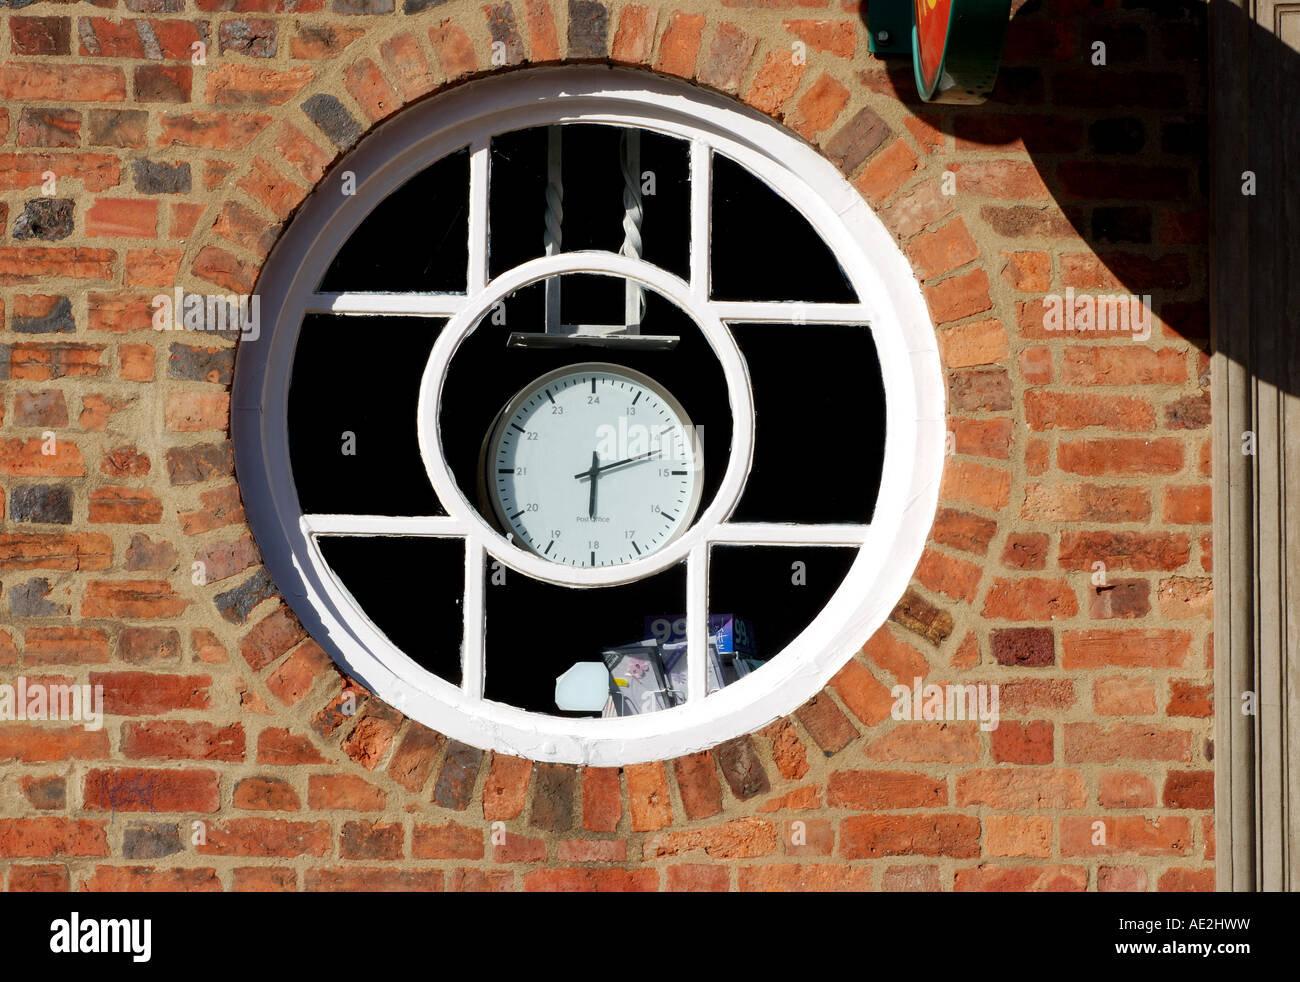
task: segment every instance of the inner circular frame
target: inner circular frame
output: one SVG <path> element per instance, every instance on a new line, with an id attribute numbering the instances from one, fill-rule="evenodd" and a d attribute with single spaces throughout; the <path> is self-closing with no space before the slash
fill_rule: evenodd
<path id="1" fill-rule="evenodd" d="M 580 251 L 537 258 L 498 276 L 444 327 L 432 349 L 422 377 L 417 411 L 419 446 L 428 476 L 448 515 L 474 529 L 489 544 L 494 556 L 513 570 L 549 583 L 579 587 L 611 586 L 633 582 L 678 564 L 695 548 L 703 546 L 739 501 L 752 463 L 754 444 L 754 399 L 744 358 L 730 331 L 683 280 L 651 264 L 613 253 Z M 442 393 L 450 363 L 459 347 L 496 303 L 515 291 L 549 277 L 569 273 L 603 274 L 633 280 L 662 294 L 694 319 L 722 366 L 732 418 L 730 458 L 715 497 L 686 530 L 661 550 L 635 561 L 615 566 L 589 567 L 561 566 L 511 542 L 467 499 L 447 464 L 441 436 Z"/>

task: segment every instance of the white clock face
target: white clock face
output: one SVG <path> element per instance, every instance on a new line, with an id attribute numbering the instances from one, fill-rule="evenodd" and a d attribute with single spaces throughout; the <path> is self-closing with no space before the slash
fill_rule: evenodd
<path id="1" fill-rule="evenodd" d="M 611 364 L 587 363 L 568 367 L 536 379 L 508 404 L 490 436 L 486 451 L 484 481 L 496 517 L 514 542 L 558 564 L 581 567 L 614 565 L 631 562 L 661 549 L 691 524 L 701 492 L 700 458 L 691 422 L 682 407 L 663 387 L 639 372 Z"/>

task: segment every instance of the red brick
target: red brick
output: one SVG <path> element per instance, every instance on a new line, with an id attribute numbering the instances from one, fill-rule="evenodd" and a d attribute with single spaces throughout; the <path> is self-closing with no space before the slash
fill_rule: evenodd
<path id="1" fill-rule="evenodd" d="M 271 811 L 298 811 L 301 807 L 301 799 L 290 783 L 280 778 L 264 777 L 249 777 L 238 781 L 234 789 L 233 803 L 236 808 L 248 810 Z"/>
<path id="2" fill-rule="evenodd" d="M 980 743 L 976 723 L 944 723 L 911 721 L 897 726 L 868 743 L 863 752 L 868 759 L 883 761 L 905 761 L 910 763 L 935 762 L 974 762 L 980 758 Z"/>
<path id="3" fill-rule="evenodd" d="M 1024 723 L 1001 721 L 999 726 L 990 733 L 993 758 L 996 762 L 1032 765 L 1052 763 L 1054 759 L 1053 744 L 1053 723 L 1041 720 Z"/>
<path id="4" fill-rule="evenodd" d="M 233 872 L 233 890 L 241 892 L 297 892 L 297 875 L 295 871 L 279 867 L 236 867 Z"/>
<path id="5" fill-rule="evenodd" d="M 89 770 L 84 777 L 83 806 L 88 811 L 136 812 L 187 812 L 212 813 L 220 808 L 219 773 L 213 770 L 192 770 L 113 768 Z"/>
<path id="6" fill-rule="evenodd" d="M 967 273 L 952 276 L 935 285 L 926 287 L 923 291 L 933 319 L 936 324 L 943 324 L 963 319 L 968 316 L 992 309 L 987 274 L 978 268 Z"/>
<path id="7" fill-rule="evenodd" d="M 259 113 L 195 112 L 181 114 L 162 114 L 159 119 L 161 133 L 156 144 L 161 147 L 178 145 L 232 152 L 242 149 L 271 122 L 271 116 Z"/>
<path id="8" fill-rule="evenodd" d="M 272 663 L 306 637 L 306 632 L 288 607 L 280 607 L 259 622 L 256 627 L 240 640 L 240 651 L 250 666 L 257 671 Z"/>
<path id="9" fill-rule="evenodd" d="M 481 859 L 485 856 L 484 835 L 482 829 L 476 829 L 449 821 L 441 825 L 416 824 L 412 844 L 412 857 L 426 859 L 463 859 L 476 860 Z"/>
<path id="10" fill-rule="evenodd" d="M 664 766 L 660 761 L 642 764 L 631 765 L 623 769 L 627 782 L 629 807 L 631 816 L 632 828 L 637 831 L 651 831 L 669 826 L 672 821 L 672 804 Z"/>
<path id="11" fill-rule="evenodd" d="M 210 704 L 211 677 L 206 675 L 175 675 L 129 671 L 106 673 L 90 672 L 89 684 L 104 686 L 104 712 L 111 715 L 142 716 L 153 716 L 177 710 L 206 710 Z"/>
<path id="12" fill-rule="evenodd" d="M 113 893 L 134 892 L 186 893 L 193 892 L 218 892 L 223 888 L 213 868 L 177 868 L 161 870 L 148 866 L 115 867 L 97 866 L 93 875 L 84 881 L 82 889 L 92 892 L 109 892 Z"/>
<path id="13" fill-rule="evenodd" d="M 307 855 L 319 857 L 327 854 L 331 844 L 330 825 L 326 822 L 306 822 L 253 818 L 236 818 L 210 824 L 207 831 L 207 842 L 194 847 L 199 854 L 257 857 L 291 857 Z"/>
<path id="14" fill-rule="evenodd" d="M 80 723 L 69 726 L 49 726 L 33 727 L 29 721 L 0 724 L 0 761 L 19 761 L 25 763 L 49 763 L 68 760 L 99 760 L 109 757 L 108 731 L 104 729 L 89 731 Z"/>
<path id="15" fill-rule="evenodd" d="M 427 62 L 417 40 L 413 34 L 403 33 L 384 41 L 379 50 L 390 75 L 394 80 L 403 99 L 409 101 L 434 90 L 438 83 Z M 313 144 L 304 149 L 313 157 L 323 157 L 328 163 L 328 156 Z M 313 178 L 309 170 L 299 167 L 304 179 L 313 183 L 319 179 L 319 174 Z M 298 132 L 287 122 L 282 128 L 282 138 Z M 299 132 L 298 137 L 305 140 Z"/>
<path id="16" fill-rule="evenodd" d="M 712 38 L 706 58 L 697 75 L 699 83 L 732 93 L 738 91 L 741 80 L 756 48 L 758 38 L 744 33 L 735 23 L 725 22 L 719 25 Z"/>
<path id="17" fill-rule="evenodd" d="M 730 873 L 728 867 L 721 865 L 695 864 L 682 864 L 668 867 L 664 890 L 675 892 L 727 892 L 730 881 Z"/>
<path id="18" fill-rule="evenodd" d="M 1209 524 L 1212 520 L 1212 490 L 1210 486 L 1191 486 L 1187 487 L 1165 487 L 1162 498 L 1161 515 L 1164 522 L 1172 524 Z"/>
<path id="19" fill-rule="evenodd" d="M 658 873 L 655 869 L 644 868 L 632 870 L 577 868 L 547 868 L 534 870 L 523 875 L 524 890 L 530 892 L 655 892 L 658 888 Z"/>
<path id="20" fill-rule="evenodd" d="M 1005 329 L 999 320 L 986 320 L 963 324 L 936 332 L 943 364 L 949 368 L 969 367 L 995 364 L 1007 358 L 1009 351 L 1008 341 Z M 949 223 L 946 229 L 957 223 Z"/>
<path id="21" fill-rule="evenodd" d="M 123 726 L 121 751 L 124 757 L 131 759 L 228 761 L 241 761 L 245 759 L 245 734 L 241 724 L 235 723 L 222 726 L 204 722 L 160 721 L 129 722 Z"/>
<path id="22" fill-rule="evenodd" d="M 1153 783 L 1149 777 L 1139 772 L 1123 771 L 1106 771 L 1099 776 L 1098 804 L 1105 808 L 1149 808 L 1155 806 L 1155 791 Z"/>
<path id="23" fill-rule="evenodd" d="M 852 58 L 856 50 L 857 34 L 853 20 L 786 20 L 781 23 L 786 31 L 794 34 L 804 41 L 810 49 L 824 51 L 841 58 Z"/>
<path id="24" fill-rule="evenodd" d="M 60 63 L 14 62 L 0 67 L 0 98 L 13 103 L 48 101 L 94 102 L 120 102 L 126 99 L 126 78 L 121 68 Z"/>
<path id="25" fill-rule="evenodd" d="M 870 889 L 870 869 L 866 867 L 851 867 L 840 865 L 801 864 L 777 864 L 773 865 L 741 867 L 739 873 L 739 890 L 746 892 L 860 892 Z"/>
<path id="26" fill-rule="evenodd" d="M 1086 484 L 1054 485 L 1030 483 L 1026 487 L 1021 517 L 1032 521 L 1085 522 L 1095 523 L 1144 521 L 1151 516 L 1151 504 L 1149 491 L 1142 487 Z"/>
<path id="27" fill-rule="evenodd" d="M 1214 773 L 1211 769 L 1201 771 L 1172 771 L 1167 774 L 1162 799 L 1165 807 L 1173 809 L 1199 809 L 1206 810 L 1214 808 Z"/>
<path id="28" fill-rule="evenodd" d="M 722 811 L 721 786 L 712 752 L 707 751 L 677 758 L 673 761 L 676 779 L 684 808 L 688 819 L 708 818 Z"/>
<path id="29" fill-rule="evenodd" d="M 396 110 L 402 104 L 377 65 L 371 59 L 362 59 L 348 66 L 344 74 L 344 86 L 373 123 L 382 119 Z"/>
<path id="30" fill-rule="evenodd" d="M 831 685 L 849 710 L 866 725 L 874 726 L 890 717 L 893 704 L 893 698 L 889 689 L 875 678 L 866 667 L 856 660 L 850 660 L 831 681 Z"/>
<path id="31" fill-rule="evenodd" d="M 1170 679 L 1170 697 L 1166 712 L 1170 716 L 1178 716 L 1202 718 L 1210 718 L 1213 714 L 1213 686 L 1209 684 L 1199 684 L 1193 680 L 1183 679 Z"/>
<path id="32" fill-rule="evenodd" d="M 716 825 L 675 832 L 660 833 L 647 838 L 643 850 L 644 856 L 649 859 L 677 856 L 699 850 L 714 859 L 751 858 L 775 853 L 778 843 L 777 826 L 771 821 L 755 818 L 744 818 Z"/>
<path id="33" fill-rule="evenodd" d="M 840 826 L 840 855 L 846 859 L 871 859 L 895 855 L 949 856 L 955 858 L 969 858 L 979 855 L 980 819 L 968 816 L 938 814 L 934 815 L 863 815 L 844 819 Z"/>
<path id="34" fill-rule="evenodd" d="M 439 871 L 429 870 L 409 871 L 351 866 L 346 868 L 328 869 L 308 869 L 304 877 L 304 890 L 314 892 L 366 893 L 373 892 L 437 892 L 443 889 L 443 874 Z"/>
<path id="35" fill-rule="evenodd" d="M 841 807 L 868 811 L 940 807 L 948 804 L 947 783 L 922 774 L 897 771 L 836 771 L 831 774 L 827 789 L 827 802 L 830 807 Z"/>
<path id="36" fill-rule="evenodd" d="M 429 31 L 430 39 L 444 74 L 453 79 L 478 69 L 478 62 L 471 39 L 463 29 L 454 25 L 450 19 L 446 19 Z"/>
<path id="37" fill-rule="evenodd" d="M 1026 420 L 1031 429 L 1042 431 L 1054 429 L 1074 430 L 1096 426 L 1117 430 L 1152 430 L 1155 424 L 1154 410 L 1148 400 L 1134 396 L 1075 395 L 1034 389 L 1026 392 L 1024 397 Z"/>
<path id="38" fill-rule="evenodd" d="M 162 503 L 153 492 L 146 489 L 106 486 L 94 490 L 90 495 L 88 519 L 90 523 L 127 524 L 156 524 L 162 520 Z"/>
<path id="39" fill-rule="evenodd" d="M 972 461 L 950 460 L 944 468 L 940 491 L 941 500 L 957 504 L 967 504 L 995 511 L 1006 507 L 1010 501 L 1011 474 L 1006 470 Z"/>
<path id="40" fill-rule="evenodd" d="M 1184 462 L 1184 448 L 1181 441 L 1171 438 L 1153 440 L 1133 439 L 1104 439 L 1064 441 L 1058 447 L 1058 462 L 1061 469 L 1068 473 L 1091 476 L 1143 476 L 1175 474 L 1182 469 Z"/>
<path id="41" fill-rule="evenodd" d="M 1163 816 L 1158 819 L 1149 819 L 1137 816 L 1066 816 L 1061 819 L 1061 854 L 1065 856 L 1084 856 L 1130 854 L 1149 856 L 1189 855 L 1191 851 L 1191 829 L 1188 819 Z M 1100 834 L 1094 827 L 1095 822 L 1104 822 L 1105 844 L 1093 844 L 1094 834 Z"/>
<path id="42" fill-rule="evenodd" d="M 107 536 L 97 533 L 76 534 L 0 533 L 0 570 L 28 570 L 41 569 L 90 571 L 106 569 L 112 560 L 112 542 Z"/>
<path id="43" fill-rule="evenodd" d="M 1085 804 L 1085 787 L 1081 775 L 1077 771 L 1029 767 L 1001 767 L 992 769 L 970 770 L 956 778 L 956 802 L 957 807 L 986 806 L 994 810 L 1021 812 L 1082 808 Z"/>
<path id="44" fill-rule="evenodd" d="M 1062 865 L 999 867 L 985 866 L 956 870 L 954 890 L 960 892 L 1083 892 L 1087 885 L 1087 869 Z"/>
<path id="45" fill-rule="evenodd" d="M 1070 669 L 1105 667 L 1167 668 L 1184 666 L 1190 652 L 1191 634 L 1186 631 L 1149 629 L 1119 630 L 1092 629 L 1080 631 L 1065 631 L 1062 637 L 1063 667 Z"/>
<path id="46" fill-rule="evenodd" d="M 124 580 L 120 581 L 92 581 L 87 584 L 81 610 L 83 617 L 103 617 L 140 619 L 174 617 L 184 612 L 191 602 L 177 595 L 167 580 Z"/>
<path id="47" fill-rule="evenodd" d="M 659 55 L 654 66 L 654 71 L 686 78 L 693 77 L 706 19 L 700 15 L 677 11 L 672 15 L 659 43 Z"/>
<path id="48" fill-rule="evenodd" d="M 1039 815 L 989 815 L 986 820 L 985 853 L 990 856 L 1051 858 L 1052 854 L 1053 821 L 1050 817 Z"/>
<path id="49" fill-rule="evenodd" d="M 795 92 L 806 68 L 804 64 L 795 64 L 788 50 L 778 50 L 768 53 L 745 96 L 744 101 L 759 111 L 772 115 L 778 115 L 785 104 Z"/>
<path id="50" fill-rule="evenodd" d="M 1148 681 L 1122 676 L 1108 676 L 1095 679 L 1093 683 L 1093 709 L 1100 715 L 1123 716 L 1144 716 L 1155 714 L 1155 686 Z"/>
<path id="51" fill-rule="evenodd" d="M 94 628 L 52 627 L 35 628 L 26 631 L 23 661 L 25 666 L 36 666 L 56 664 L 89 664 L 107 662 L 109 655 L 108 635 L 103 630 Z"/>
<path id="52" fill-rule="evenodd" d="M 1033 578 L 1013 579 L 1000 578 L 995 580 L 988 593 L 983 611 L 986 618 L 1022 621 L 1030 620 L 1047 621 L 1075 616 L 1078 612 L 1077 598 L 1070 584 L 1062 579 Z"/>
<path id="53" fill-rule="evenodd" d="M 1112 762 L 1120 760 L 1154 760 L 1187 762 L 1191 760 L 1192 732 L 1147 724 L 1116 723 L 1107 725 L 1080 722 L 1064 724 L 1065 759 L 1072 763 L 1091 762 Z"/>

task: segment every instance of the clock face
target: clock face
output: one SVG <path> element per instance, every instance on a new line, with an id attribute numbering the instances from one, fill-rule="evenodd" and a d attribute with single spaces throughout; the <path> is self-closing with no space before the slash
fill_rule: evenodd
<path id="1" fill-rule="evenodd" d="M 506 406 L 487 441 L 483 479 L 487 495 L 500 524 L 514 542 L 558 564 L 583 567 L 629 563 L 663 548 L 690 525 L 699 503 L 702 483 L 692 423 L 676 399 L 650 377 L 618 365 L 586 362 L 549 373 L 527 386 Z"/>

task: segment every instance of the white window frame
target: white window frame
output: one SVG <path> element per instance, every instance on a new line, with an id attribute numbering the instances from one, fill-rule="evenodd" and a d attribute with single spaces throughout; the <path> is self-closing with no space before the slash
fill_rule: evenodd
<path id="1" fill-rule="evenodd" d="M 542 761 L 613 766 L 681 756 L 758 729 L 812 698 L 888 616 L 910 580 L 935 515 L 945 444 L 945 391 L 936 340 L 917 281 L 899 247 L 853 187 L 822 155 L 771 120 L 723 96 L 643 72 L 599 66 L 531 69 L 474 82 L 399 113 L 344 157 L 309 198 L 268 258 L 259 285 L 265 327 L 259 339 L 239 345 L 232 396 L 232 428 L 237 474 L 248 520 L 275 583 L 309 632 L 350 675 L 400 712 L 444 734 L 477 747 Z M 507 543 L 461 494 L 443 459 L 435 421 L 444 365 L 491 304 L 523 285 L 560 272 L 601 272 L 628 277 L 662 293 L 696 319 L 722 365 L 733 415 L 732 456 L 718 492 L 690 528 L 667 548 L 631 564 L 590 568 L 561 567 Z M 672 710 L 621 718 L 573 719 L 535 713 L 483 699 L 484 572 L 491 560 L 540 579 L 581 588 L 627 582 L 685 560 L 687 570 L 688 700 Z M 448 517 L 301 515 L 289 461 L 287 415 L 289 378 L 303 316 L 311 312 L 400 314 L 449 318 L 434 347 L 421 388 L 419 451 Z M 691 261 L 688 281 L 639 260 L 609 253 L 571 252 L 535 259 L 490 280 L 487 261 L 487 186 L 490 137 L 499 132 L 570 122 L 635 125 L 691 141 Z M 755 416 L 747 372 L 729 323 L 868 324 L 879 356 L 887 415 L 882 477 L 870 525 L 735 524 L 725 520 L 740 497 L 752 457 Z M 819 616 L 761 670 L 705 697 L 708 548 L 716 544 L 859 547 L 853 565 Z M 856 304 L 721 302 L 708 297 L 710 151 L 723 153 L 777 189 L 824 237 L 861 300 Z M 314 286 L 345 239 L 382 198 L 434 161 L 467 145 L 470 150 L 468 294 L 313 293 Z M 466 546 L 462 685 L 438 679 L 390 643 L 331 573 L 315 542 L 319 534 L 459 537 Z M 355 173 L 356 194 L 344 197 L 337 182 L 342 171 Z M 814 343 L 816 328 L 790 327 Z"/>

